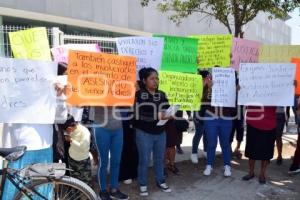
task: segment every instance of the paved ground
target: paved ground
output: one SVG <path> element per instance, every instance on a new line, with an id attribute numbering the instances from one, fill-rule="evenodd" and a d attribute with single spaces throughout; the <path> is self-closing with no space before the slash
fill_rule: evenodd
<path id="1" fill-rule="evenodd" d="M 216 160 L 216 166 L 212 176 L 206 177 L 202 175 L 205 165 L 205 158 L 201 158 L 199 165 L 194 165 L 189 161 L 191 141 L 193 134 L 186 134 L 184 137 L 183 148 L 186 154 L 177 156 L 178 164 L 181 174 L 177 176 L 170 173 L 169 174 L 167 181 L 174 192 L 167 194 L 159 191 L 156 187 L 153 178 L 154 176 L 151 168 L 149 175 L 150 179 L 149 188 L 150 196 L 146 198 L 141 198 L 138 194 L 138 187 L 136 181 L 131 185 L 122 185 L 121 189 L 127 192 L 133 200 L 143 199 L 150 200 L 235 200 L 279 200 L 283 199 L 288 200 L 300 200 L 300 175 L 293 176 L 289 176 L 287 172 L 291 161 L 290 159 L 293 154 L 295 149 L 293 144 L 296 140 L 295 128 L 291 126 L 291 130 L 284 137 L 284 160 L 282 166 L 277 166 L 274 160 L 272 162 L 269 168 L 269 172 L 268 183 L 265 185 L 260 185 L 257 178 L 247 182 L 242 181 L 241 177 L 247 173 L 247 159 L 238 160 L 234 159 L 232 162 L 233 169 L 231 178 L 224 178 L 222 168 L 222 159 L 219 155 Z M 259 168 L 259 162 L 256 167 Z"/>

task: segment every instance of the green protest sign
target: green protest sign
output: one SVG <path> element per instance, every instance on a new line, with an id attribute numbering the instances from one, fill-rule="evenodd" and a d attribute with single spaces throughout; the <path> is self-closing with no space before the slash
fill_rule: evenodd
<path id="1" fill-rule="evenodd" d="M 161 70 L 166 71 L 174 71 L 179 72 L 196 73 L 197 71 L 197 58 L 198 44 L 198 40 L 193 38 L 180 37 L 174 36 L 154 35 L 154 37 L 163 37 L 164 39 L 164 46 Z"/>

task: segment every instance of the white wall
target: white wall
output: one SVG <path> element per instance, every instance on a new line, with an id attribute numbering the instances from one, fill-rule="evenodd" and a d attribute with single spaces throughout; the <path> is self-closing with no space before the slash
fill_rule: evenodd
<path id="1" fill-rule="evenodd" d="M 220 34 L 227 33 L 227 29 L 216 20 L 207 18 L 205 20 L 199 21 L 204 17 L 199 14 L 194 14 L 186 19 L 184 19 L 182 24 L 179 26 L 168 20 L 167 16 L 158 11 L 155 4 L 151 3 L 149 7 L 143 8 L 140 4 L 140 0 L 0 0 L 0 6 L 49 14 L 79 19 L 101 23 L 116 26 L 149 32 L 163 34 L 185 35 L 196 34 Z M 254 40 L 266 43 L 270 43 L 289 44 L 291 40 L 291 29 L 281 20 L 268 21 L 268 15 L 264 14 L 260 14 L 257 18 L 247 25 L 245 29 L 245 37 Z"/>

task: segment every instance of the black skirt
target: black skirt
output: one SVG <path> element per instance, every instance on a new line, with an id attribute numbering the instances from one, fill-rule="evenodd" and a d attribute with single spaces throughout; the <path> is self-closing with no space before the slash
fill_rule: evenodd
<path id="1" fill-rule="evenodd" d="M 169 120 L 166 125 L 166 144 L 167 148 L 175 147 L 176 146 L 181 144 L 182 142 L 182 132 L 178 131 L 176 128 L 174 120 Z"/>
<path id="2" fill-rule="evenodd" d="M 276 136 L 276 129 L 265 131 L 267 130 L 263 130 L 257 129 L 249 125 L 247 125 L 246 145 L 245 156 L 253 160 L 269 160 L 273 159 Z"/>

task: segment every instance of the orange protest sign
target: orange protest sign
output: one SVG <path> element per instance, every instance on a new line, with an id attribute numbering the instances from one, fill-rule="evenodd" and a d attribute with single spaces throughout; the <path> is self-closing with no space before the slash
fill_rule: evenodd
<path id="1" fill-rule="evenodd" d="M 292 57 L 291 62 L 296 64 L 296 75 L 295 80 L 297 81 L 297 85 L 295 90 L 295 94 L 298 95 L 300 95 L 300 58 L 293 58 Z"/>
<path id="2" fill-rule="evenodd" d="M 67 93 L 67 101 L 70 105 L 81 106 L 129 106 L 133 105 L 135 96 L 136 70 L 136 58 L 127 56 L 122 56 L 110 54 L 79 51 L 74 51 L 70 50 L 69 54 L 68 77 L 68 81 L 71 86 Z"/>

